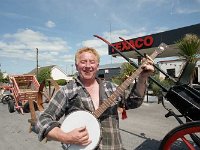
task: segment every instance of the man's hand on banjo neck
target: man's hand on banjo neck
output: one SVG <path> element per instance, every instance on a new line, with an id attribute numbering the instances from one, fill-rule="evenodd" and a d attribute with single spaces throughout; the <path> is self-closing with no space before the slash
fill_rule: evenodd
<path id="1" fill-rule="evenodd" d="M 153 64 L 154 62 L 147 54 L 146 57 L 142 59 L 142 63 L 146 61 L 146 63 L 144 64 L 142 64 L 142 68 L 143 70 L 140 75 L 139 75 L 137 84 L 136 85 L 136 90 L 138 94 L 142 97 L 144 95 L 146 87 L 146 83 L 149 76 L 153 74 L 155 70 Z"/>

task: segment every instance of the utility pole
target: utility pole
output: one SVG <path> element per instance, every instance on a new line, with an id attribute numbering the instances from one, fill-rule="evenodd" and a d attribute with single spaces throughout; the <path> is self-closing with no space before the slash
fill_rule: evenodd
<path id="1" fill-rule="evenodd" d="M 69 74 L 68 71 L 68 65 L 66 65 L 66 74 L 68 75 Z"/>
<path id="2" fill-rule="evenodd" d="M 38 80 L 38 48 L 36 48 L 36 77 Z"/>
<path id="3" fill-rule="evenodd" d="M 74 65 L 73 64 L 71 65 L 72 69 L 72 76 L 73 74 L 73 67 Z"/>

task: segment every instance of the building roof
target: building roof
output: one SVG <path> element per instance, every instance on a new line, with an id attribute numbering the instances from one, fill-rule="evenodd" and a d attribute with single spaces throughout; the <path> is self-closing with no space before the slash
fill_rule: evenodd
<path id="1" fill-rule="evenodd" d="M 147 53 L 145 54 L 151 55 L 158 46 L 163 42 L 167 44 L 168 46 L 168 47 L 164 52 L 157 56 L 157 58 L 177 56 L 179 56 L 179 49 L 177 46 L 176 42 L 185 36 L 185 34 L 192 33 L 198 35 L 196 36 L 200 36 L 200 23 L 193 25 L 175 29 L 162 32 L 148 35 L 142 36 L 144 37 L 139 37 L 131 39 L 125 39 L 128 41 L 132 40 L 135 41 L 142 38 L 149 37 L 149 36 L 153 38 L 153 42 L 152 46 L 148 47 L 146 47 L 144 46 L 137 50 L 142 54 Z M 112 45 L 117 44 L 118 44 L 118 50 L 128 57 L 131 58 L 137 59 L 139 55 L 132 49 L 131 48 L 124 50 L 123 41 L 120 40 L 119 42 L 112 43 Z M 113 51 L 112 53 L 112 47 L 110 46 L 108 46 L 108 51 L 109 55 L 116 56 L 120 56 L 117 52 Z"/>
<path id="2" fill-rule="evenodd" d="M 51 66 L 38 67 L 38 74 L 41 70 L 45 69 L 50 68 L 48 69 L 52 69 L 57 65 L 49 65 Z M 36 75 L 37 73 L 37 68 L 34 68 L 33 70 L 27 73 L 28 74 L 32 74 Z"/>
<path id="3" fill-rule="evenodd" d="M 116 63 L 112 64 L 107 64 L 101 65 L 100 64 L 99 69 L 104 69 L 117 68 L 121 68 L 121 67 L 123 63 Z"/>
<path id="4" fill-rule="evenodd" d="M 156 62 L 158 63 L 162 63 L 175 62 L 179 62 L 180 61 L 181 62 L 186 60 L 184 59 L 174 59 L 172 60 L 164 60 Z"/>

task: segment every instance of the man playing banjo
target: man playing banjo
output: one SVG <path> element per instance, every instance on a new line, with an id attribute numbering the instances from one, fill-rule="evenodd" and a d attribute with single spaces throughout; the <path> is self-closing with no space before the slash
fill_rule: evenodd
<path id="1" fill-rule="evenodd" d="M 90 136 L 87 125 L 83 124 L 67 132 L 63 130 L 61 124 L 57 121 L 64 115 L 69 116 L 75 112 L 84 111 L 91 112 L 88 114 L 93 114 L 97 109 L 98 113 L 101 109 L 98 110 L 102 103 L 108 99 L 117 88 L 115 84 L 109 81 L 102 80 L 97 78 L 96 75 L 99 65 L 100 57 L 96 50 L 88 47 L 83 48 L 79 49 L 75 56 L 75 62 L 76 68 L 78 72 L 78 76 L 73 80 L 63 87 L 53 96 L 48 106 L 40 116 L 39 116 L 36 128 L 38 131 L 38 135 L 40 142 L 46 137 L 51 140 L 60 141 L 63 145 L 63 149 L 70 149 L 70 145 L 76 145 L 81 146 L 81 150 L 85 147 L 86 150 L 88 145 L 94 143 Z M 123 148 L 119 128 L 119 120 L 118 113 L 117 109 L 119 104 L 122 100 L 123 95 L 122 97 L 117 97 L 114 103 L 113 103 L 97 118 L 100 125 L 100 135 L 99 139 L 93 148 L 88 149 L 109 150 L 122 150 Z M 143 70 L 139 76 L 137 82 L 130 91 L 128 97 L 125 101 L 127 109 L 131 109 L 139 107 L 142 104 L 145 92 L 147 79 L 154 71 L 153 63 L 152 60 L 148 59 L 146 64 L 142 68 Z M 85 118 L 81 116 L 74 119 L 78 121 Z M 65 124 L 72 124 L 69 126 L 73 126 L 73 121 L 69 121 Z M 91 121 L 86 121 L 89 123 Z"/>

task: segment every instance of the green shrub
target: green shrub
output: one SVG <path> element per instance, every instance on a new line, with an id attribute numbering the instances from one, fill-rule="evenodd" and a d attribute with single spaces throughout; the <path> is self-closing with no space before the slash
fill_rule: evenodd
<path id="1" fill-rule="evenodd" d="M 45 80 L 47 79 L 51 79 L 51 72 L 50 68 L 44 68 L 46 69 L 42 69 L 38 74 L 38 75 L 37 79 L 40 84 Z"/>
<path id="2" fill-rule="evenodd" d="M 172 80 L 168 79 L 160 80 L 158 76 L 158 75 L 153 78 L 157 81 L 161 84 L 161 85 L 167 89 L 168 89 L 175 84 L 174 83 Z M 151 86 L 152 92 L 153 90 L 153 95 L 158 96 L 160 93 L 162 89 L 155 83 L 152 83 Z"/>
<path id="3" fill-rule="evenodd" d="M 113 77 L 112 80 L 112 82 L 118 85 L 119 85 L 123 82 L 122 81 L 121 79 L 117 77 Z"/>
<path id="4" fill-rule="evenodd" d="M 55 81 L 59 84 L 57 85 L 61 85 L 62 86 L 67 84 L 67 81 L 64 79 L 60 79 Z"/>

